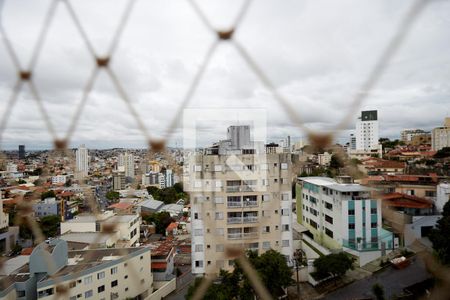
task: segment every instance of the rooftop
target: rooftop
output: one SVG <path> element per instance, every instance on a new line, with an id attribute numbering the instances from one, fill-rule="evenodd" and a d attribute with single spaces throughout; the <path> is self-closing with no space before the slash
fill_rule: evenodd
<path id="1" fill-rule="evenodd" d="M 299 177 L 299 180 L 307 182 L 315 185 L 322 186 L 341 192 L 352 192 L 367 191 L 371 191 L 374 189 L 358 184 L 345 184 L 336 182 L 333 178 L 325 177 Z"/>

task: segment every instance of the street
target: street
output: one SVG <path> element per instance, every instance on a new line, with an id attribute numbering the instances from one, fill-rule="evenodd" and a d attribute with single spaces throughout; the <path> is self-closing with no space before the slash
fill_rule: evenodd
<path id="1" fill-rule="evenodd" d="M 357 281 L 349 285 L 327 295 L 322 299 L 328 299 L 332 300 L 341 299 L 349 299 L 370 298 L 372 295 L 372 287 L 376 282 L 383 286 L 385 293 L 385 299 L 391 299 L 393 295 L 397 295 L 403 292 L 403 288 L 422 281 L 432 276 L 428 273 L 422 260 L 416 257 L 409 267 L 401 270 L 397 270 L 392 267 L 387 268 L 385 271 Z"/>

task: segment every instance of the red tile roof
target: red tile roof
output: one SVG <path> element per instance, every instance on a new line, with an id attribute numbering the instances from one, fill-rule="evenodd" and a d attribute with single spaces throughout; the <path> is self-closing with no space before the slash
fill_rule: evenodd
<path id="1" fill-rule="evenodd" d="M 167 267 L 167 263 L 165 262 L 152 262 L 151 265 L 151 269 L 166 269 Z"/>
<path id="2" fill-rule="evenodd" d="M 109 206 L 108 208 L 125 209 L 127 209 L 133 206 L 132 204 L 123 202 L 118 202 L 120 203 L 116 203 Z"/>
<path id="3" fill-rule="evenodd" d="M 171 223 L 167 226 L 166 231 L 171 231 L 177 228 L 178 227 L 178 223 L 177 222 L 173 222 Z"/>
<path id="4" fill-rule="evenodd" d="M 382 196 L 383 203 L 388 206 L 393 207 L 416 208 L 431 208 L 432 206 L 432 202 L 424 198 L 404 194 L 400 193 L 391 193 Z"/>

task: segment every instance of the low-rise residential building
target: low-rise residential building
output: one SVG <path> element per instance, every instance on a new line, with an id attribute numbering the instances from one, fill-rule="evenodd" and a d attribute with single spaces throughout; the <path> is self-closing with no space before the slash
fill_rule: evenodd
<path id="1" fill-rule="evenodd" d="M 0 279 L 0 299 L 36 299 L 45 300 L 65 298 L 70 300 L 81 299 L 146 299 L 153 293 L 153 276 L 149 267 L 151 263 L 150 248 L 103 249 L 68 251 L 67 242 L 57 239 L 47 244 L 41 243 L 32 251 L 31 255 L 13 270 Z"/>
<path id="2" fill-rule="evenodd" d="M 341 249 L 355 256 L 361 266 L 386 254 L 393 249 L 393 234 L 382 228 L 381 200 L 372 198 L 371 193 L 372 189 L 358 184 L 348 183 L 340 183 L 330 177 L 300 177 L 298 183 L 297 206 L 297 221 L 307 228 L 311 237 L 321 245 L 331 249 Z"/>
<path id="3" fill-rule="evenodd" d="M 368 158 L 362 160 L 361 165 L 359 165 L 359 169 L 365 173 L 369 175 L 392 174 L 403 174 L 406 167 L 406 163 L 404 162 L 390 160 L 386 160 L 379 158 L 372 157 Z"/>

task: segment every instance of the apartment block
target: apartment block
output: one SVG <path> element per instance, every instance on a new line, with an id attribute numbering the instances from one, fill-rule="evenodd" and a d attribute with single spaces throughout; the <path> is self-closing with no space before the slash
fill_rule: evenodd
<path id="1" fill-rule="evenodd" d="M 5 276 L 0 279 L 1 286 L 0 299 L 35 299 L 46 300 L 63 298 L 72 300 L 83 299 L 148 299 L 153 291 L 153 278 L 150 267 L 151 265 L 150 248 L 103 249 L 72 251 L 68 251 L 67 242 L 60 240 L 54 240 L 50 244 L 40 243 L 33 251 L 29 257 L 25 256 L 12 263 Z"/>
<path id="2" fill-rule="evenodd" d="M 360 150 L 369 151 L 373 149 L 378 149 L 379 132 L 378 117 L 378 113 L 376 109 L 371 111 L 362 111 L 359 119 L 356 124 L 356 150 Z"/>
<path id="3" fill-rule="evenodd" d="M 330 249 L 346 251 L 356 257 L 361 266 L 375 259 L 388 253 L 393 247 L 393 234 L 382 228 L 381 200 L 371 197 L 371 188 L 351 183 L 341 183 L 331 178 L 325 177 L 300 177 L 298 183 L 297 206 L 298 222 L 305 226 L 308 230 L 307 234 L 320 244 Z"/>
<path id="4" fill-rule="evenodd" d="M 444 126 L 435 128 L 432 131 L 432 149 L 436 151 L 440 150 L 445 147 L 450 147 L 450 117 L 446 117 L 444 122 Z"/>
<path id="5" fill-rule="evenodd" d="M 184 186 L 190 190 L 192 205 L 191 215 L 192 229 L 192 273 L 197 274 L 205 274 L 218 273 L 220 269 L 233 269 L 233 259 L 225 256 L 226 248 L 237 248 L 254 250 L 260 254 L 270 249 L 278 251 L 284 255 L 290 264 L 293 252 L 292 237 L 292 197 L 291 193 L 292 171 L 291 155 L 287 153 L 278 154 L 274 153 L 257 152 L 253 146 L 249 146 L 246 138 L 247 128 L 243 128 L 243 133 L 235 126 L 228 130 L 229 138 L 240 138 L 241 142 L 224 140 L 218 143 L 228 148 L 213 147 L 205 150 L 204 154 L 198 154 L 191 156 L 186 167 L 189 171 L 189 177 Z M 247 147 L 240 148 L 242 144 Z M 229 149 L 231 154 L 226 154 Z"/>

